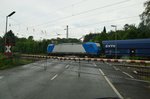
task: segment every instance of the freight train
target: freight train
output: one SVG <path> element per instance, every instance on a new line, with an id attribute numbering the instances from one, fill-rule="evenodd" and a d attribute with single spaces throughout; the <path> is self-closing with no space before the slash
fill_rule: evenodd
<path id="1" fill-rule="evenodd" d="M 100 44 L 92 42 L 82 43 L 84 44 L 69 43 L 59 44 L 57 45 L 53 44 L 49 44 L 47 48 L 47 53 L 50 55 L 70 55 L 89 56 L 96 56 L 105 55 L 107 57 L 113 57 L 118 56 L 116 57 L 128 56 L 132 56 L 149 57 L 150 59 L 150 39 L 134 39 L 130 40 L 110 40 L 102 41 L 102 45 L 100 47 Z"/>

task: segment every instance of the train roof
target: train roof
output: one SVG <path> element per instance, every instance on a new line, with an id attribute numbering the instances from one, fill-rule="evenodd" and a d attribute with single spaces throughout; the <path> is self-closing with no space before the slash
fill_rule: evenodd
<path id="1" fill-rule="evenodd" d="M 115 43 L 116 42 L 121 44 L 122 43 L 150 43 L 150 38 L 146 39 L 135 39 L 121 40 L 106 40 L 102 42 L 104 43 Z"/>
<path id="2" fill-rule="evenodd" d="M 83 44 L 94 44 L 98 45 L 100 43 L 90 42 L 85 42 L 81 43 L 65 43 L 55 44 L 58 45 L 70 45 Z M 51 45 L 56 45 L 54 44 L 48 44 Z"/>
<path id="3" fill-rule="evenodd" d="M 61 43 L 59 44 L 56 45 L 71 45 L 80 44 L 82 43 Z"/>
<path id="4" fill-rule="evenodd" d="M 87 42 L 84 44 L 95 44 L 96 46 L 100 46 L 100 44 L 99 43 L 91 42 Z"/>

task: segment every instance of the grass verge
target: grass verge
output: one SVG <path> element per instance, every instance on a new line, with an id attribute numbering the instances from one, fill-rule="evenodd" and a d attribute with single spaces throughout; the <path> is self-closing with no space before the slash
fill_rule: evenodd
<path id="1" fill-rule="evenodd" d="M 9 57 L 9 58 L 1 54 L 0 55 L 0 70 L 2 70 L 15 67 L 18 66 L 28 64 L 33 62 L 33 60 L 25 59 L 20 58 L 20 56 L 18 55 L 14 55 L 13 57 Z"/>

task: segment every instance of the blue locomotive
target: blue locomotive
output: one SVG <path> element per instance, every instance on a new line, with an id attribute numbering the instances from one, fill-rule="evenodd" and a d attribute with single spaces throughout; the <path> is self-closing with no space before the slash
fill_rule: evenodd
<path id="1" fill-rule="evenodd" d="M 86 56 L 84 55 L 91 56 L 96 56 L 100 55 L 100 49 L 101 51 L 100 46 L 98 43 L 91 42 L 87 42 L 87 43 L 80 44 L 76 43 L 70 43 L 56 44 L 58 45 L 53 44 L 49 44 L 47 48 L 47 53 L 50 55 L 62 55 L 60 56 L 67 55 L 73 55 Z"/>

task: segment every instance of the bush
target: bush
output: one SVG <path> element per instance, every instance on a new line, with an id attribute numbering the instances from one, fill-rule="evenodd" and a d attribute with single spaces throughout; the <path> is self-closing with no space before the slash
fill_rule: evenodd
<path id="1" fill-rule="evenodd" d="M 9 58 L 2 54 L 0 54 L 0 70 L 8 68 L 10 68 L 18 66 L 28 64 L 33 62 L 31 60 L 23 59 L 21 58 L 20 53 L 16 53 L 11 57 L 9 57 Z"/>
<path id="2" fill-rule="evenodd" d="M 8 58 L 4 55 L 2 54 L 0 54 L 0 69 L 3 69 L 8 68 L 13 66 L 13 58 L 12 57 Z"/>

